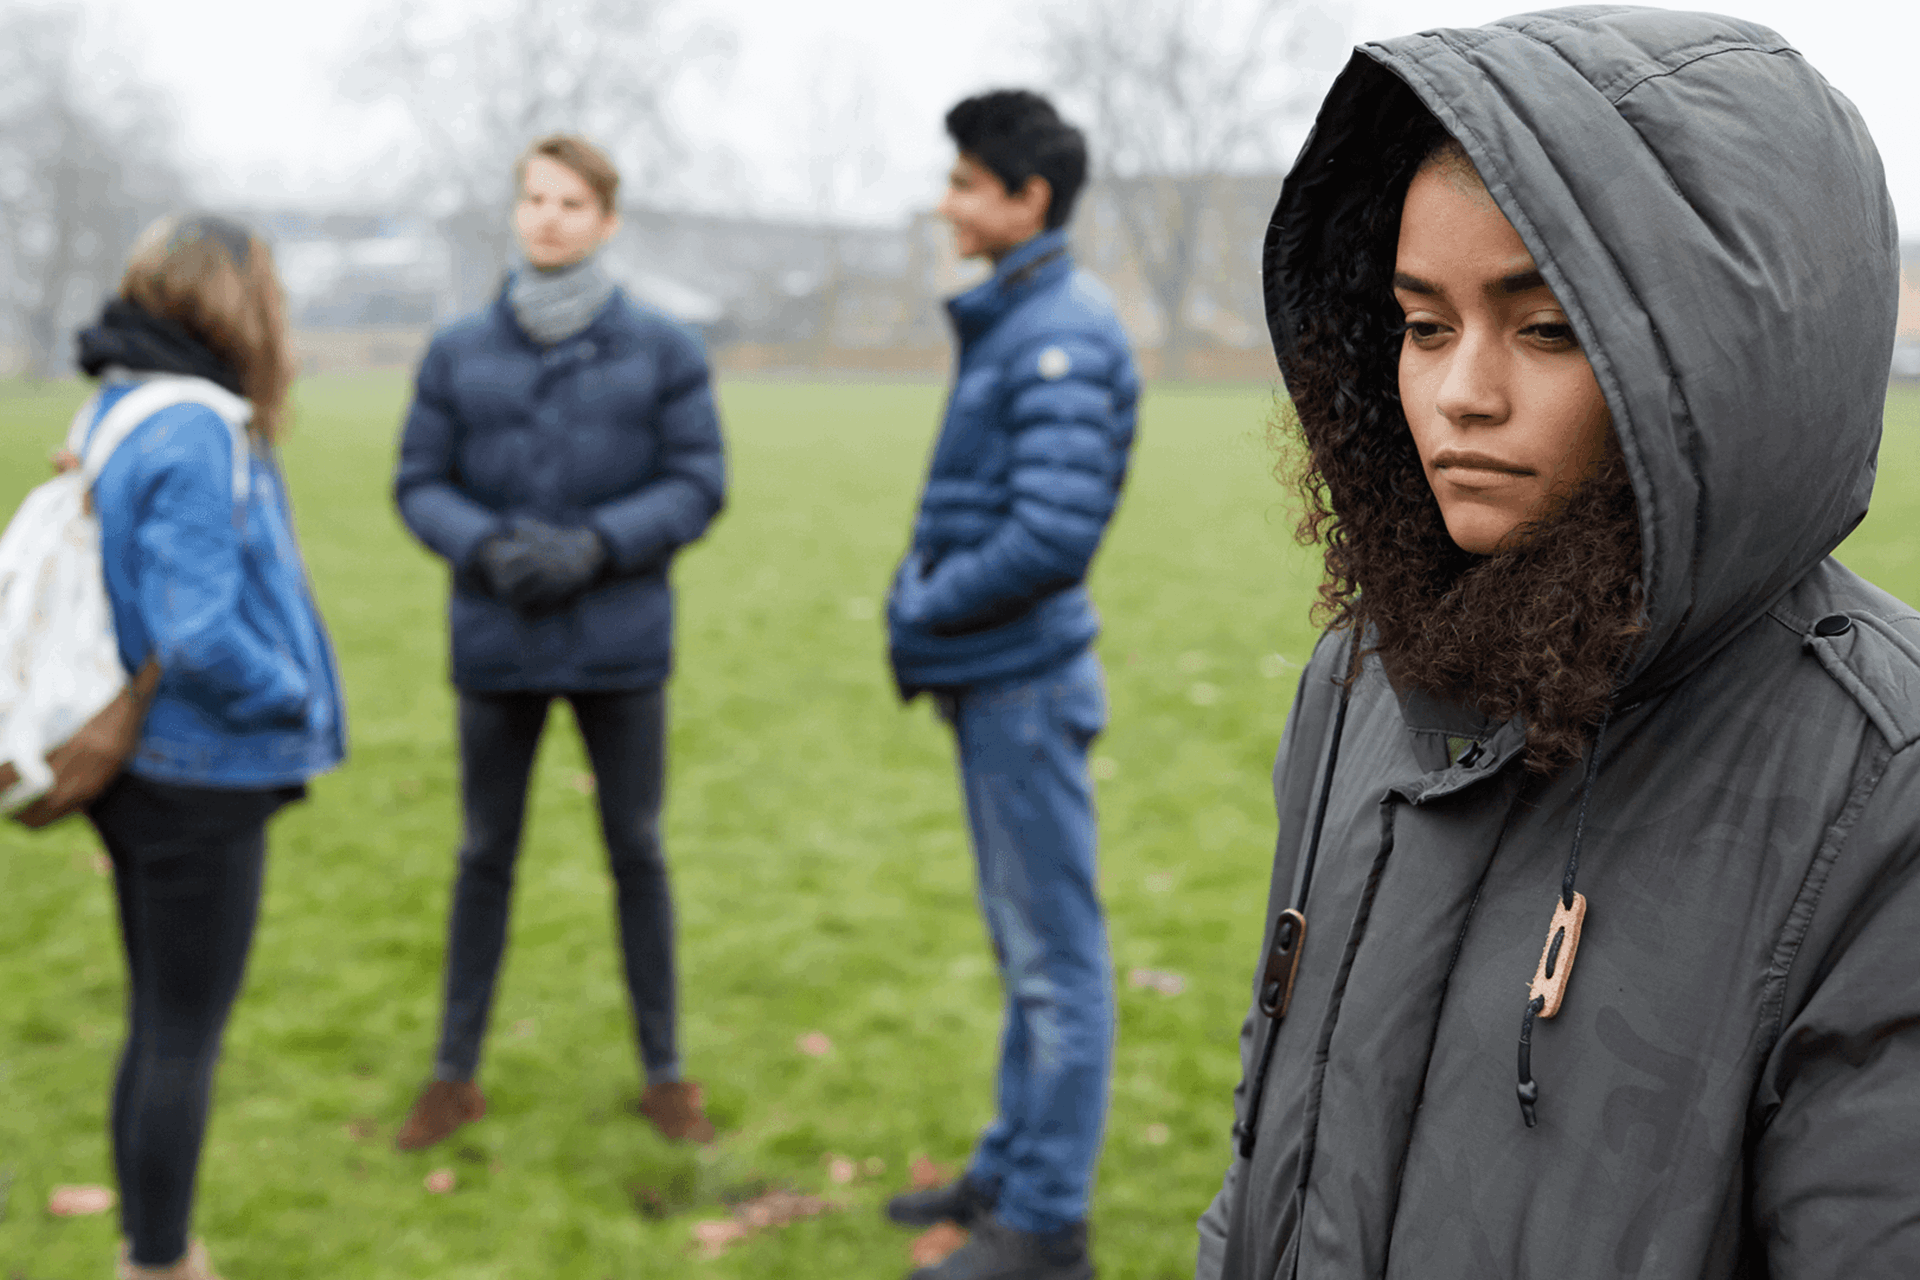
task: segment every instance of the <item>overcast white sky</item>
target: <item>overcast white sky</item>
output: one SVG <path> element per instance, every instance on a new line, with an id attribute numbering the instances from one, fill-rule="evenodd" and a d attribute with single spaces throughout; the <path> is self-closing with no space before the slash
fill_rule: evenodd
<path id="1" fill-rule="evenodd" d="M 905 0 L 683 0 L 685 8 L 733 29 L 739 45 L 728 81 L 701 107 L 694 131 L 718 134 L 743 158 L 760 210 L 802 212 L 808 203 L 798 124 L 824 65 L 848 82 L 865 83 L 873 103 L 872 140 L 883 144 L 891 161 L 847 202 L 851 213 L 886 219 L 932 202 L 947 157 L 939 121 L 945 107 L 967 91 L 1031 77 L 1032 0 L 967 0 L 959 4 Z M 173 93 L 207 194 L 250 204 L 343 203 L 394 176 L 406 134 L 395 112 L 345 100 L 336 89 L 370 15 L 384 0 L 265 4 L 257 0 L 83 0 L 97 35 L 121 45 L 135 64 Z M 1906 239 L 1920 238 L 1920 4 L 1912 0 L 1728 0 L 1723 4 L 1664 6 L 1717 8 L 1766 23 L 1782 33 L 1859 106 L 1881 149 Z M 1323 0 L 1327 14 L 1348 31 L 1344 44 L 1436 27 L 1479 24 L 1526 7 L 1524 0 Z M 1329 50 L 1325 75 L 1344 60 Z"/>

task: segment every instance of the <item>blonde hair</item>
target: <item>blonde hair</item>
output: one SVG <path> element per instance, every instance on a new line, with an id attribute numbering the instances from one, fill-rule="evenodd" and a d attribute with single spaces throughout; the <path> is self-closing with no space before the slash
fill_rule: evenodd
<path id="1" fill-rule="evenodd" d="M 605 214 L 615 213 L 620 176 L 610 157 L 592 142 L 577 134 L 554 134 L 535 140 L 517 159 L 514 170 L 516 188 L 524 183 L 527 165 L 536 156 L 554 160 L 575 173 L 594 191 Z"/>
<path id="2" fill-rule="evenodd" d="M 285 402 L 296 370 L 287 333 L 284 296 L 267 244 L 238 224 L 218 217 L 168 215 L 148 227 L 133 244 L 119 290 L 120 297 L 150 314 L 175 322 L 232 368 L 254 412 L 249 428 L 270 443 L 277 440 L 283 425 Z"/>

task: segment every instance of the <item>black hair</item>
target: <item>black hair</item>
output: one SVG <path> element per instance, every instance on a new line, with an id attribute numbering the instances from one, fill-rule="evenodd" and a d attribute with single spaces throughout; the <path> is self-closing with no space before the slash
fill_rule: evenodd
<path id="1" fill-rule="evenodd" d="M 999 179 L 1010 194 L 1018 192 L 1033 175 L 1044 179 L 1052 191 L 1044 226 L 1050 230 L 1065 225 L 1085 180 L 1088 163 L 1086 141 L 1080 130 L 1064 120 L 1047 98 L 1028 90 L 996 90 L 966 98 L 954 106 L 945 117 L 945 129 L 960 152 L 979 162 Z"/>

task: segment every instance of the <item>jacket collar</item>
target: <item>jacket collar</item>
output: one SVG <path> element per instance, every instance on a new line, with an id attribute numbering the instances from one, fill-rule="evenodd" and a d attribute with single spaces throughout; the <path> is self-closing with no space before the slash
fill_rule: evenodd
<path id="1" fill-rule="evenodd" d="M 988 330 L 1019 301 L 1072 272 L 1073 262 L 1067 246 L 1066 228 L 1061 227 L 1034 236 L 1003 258 L 988 281 L 950 299 L 946 305 L 962 342 L 970 341 Z"/>

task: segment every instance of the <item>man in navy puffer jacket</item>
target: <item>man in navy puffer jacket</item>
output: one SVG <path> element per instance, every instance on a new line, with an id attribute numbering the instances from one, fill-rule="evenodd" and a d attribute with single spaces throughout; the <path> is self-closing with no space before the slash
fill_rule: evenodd
<path id="1" fill-rule="evenodd" d="M 536 143 L 520 160 L 513 226 L 526 258 L 494 305 L 437 333 L 422 363 L 400 445 L 395 497 L 408 528 L 450 564 L 452 675 L 458 690 L 464 834 L 450 924 L 444 1009 L 432 1078 L 395 1140 L 403 1150 L 431 1146 L 485 1113 L 476 1073 L 503 948 L 529 772 L 551 700 L 567 699 L 586 743 L 616 894 L 624 967 L 647 1084 L 638 1109 L 671 1140 L 711 1141 L 698 1085 L 682 1079 L 676 1040 L 672 904 L 659 833 L 664 771 L 664 684 L 671 661 L 672 597 L 667 573 L 677 551 L 700 536 L 724 503 L 724 453 L 705 359 L 695 339 L 664 317 L 631 302 L 598 266 L 594 254 L 619 225 L 614 199 L 619 177 L 603 153 L 578 136 L 557 135 Z"/>
<path id="2" fill-rule="evenodd" d="M 888 612 L 893 671 L 904 698 L 930 691 L 954 728 L 985 913 L 1008 997 L 996 1110 L 963 1176 L 950 1186 L 895 1197 L 887 1212 L 904 1226 L 956 1221 L 973 1232 L 963 1249 L 915 1276 L 935 1280 L 1076 1280 L 1093 1274 L 1086 1246 L 1086 1204 L 1104 1122 L 1113 1024 L 1111 967 L 1095 874 L 1095 826 L 1086 752 L 1106 721 L 1100 665 L 1090 648 L 1099 624 L 1083 582 L 1119 498 L 1133 435 L 1139 378 L 1105 289 L 1072 265 L 1064 227 L 1087 167 L 1084 141 L 1042 97 L 1004 90 L 960 102 L 945 122 L 959 152 L 941 205 L 962 256 L 992 260 L 993 278 L 949 303 L 959 342 L 959 367 L 908 552 L 895 577 Z"/>

